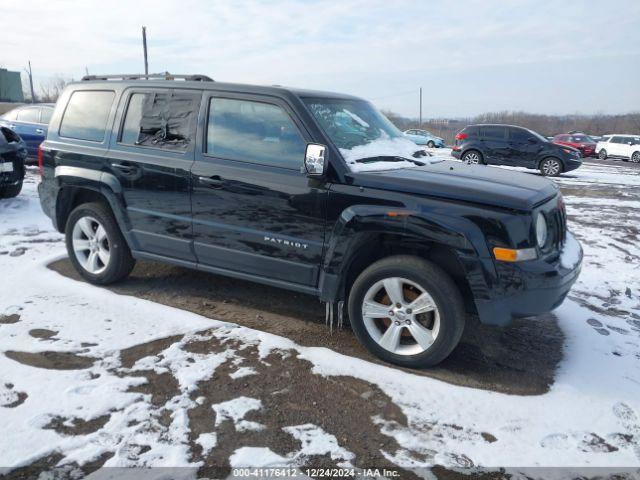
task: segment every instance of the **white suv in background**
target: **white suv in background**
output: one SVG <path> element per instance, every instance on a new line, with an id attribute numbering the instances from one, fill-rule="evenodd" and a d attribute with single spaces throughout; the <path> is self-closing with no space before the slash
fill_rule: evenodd
<path id="1" fill-rule="evenodd" d="M 602 140 L 598 142 L 595 151 L 600 159 L 613 158 L 620 158 L 626 161 L 630 160 L 635 163 L 640 163 L 640 135 L 614 134 L 602 136 Z"/>

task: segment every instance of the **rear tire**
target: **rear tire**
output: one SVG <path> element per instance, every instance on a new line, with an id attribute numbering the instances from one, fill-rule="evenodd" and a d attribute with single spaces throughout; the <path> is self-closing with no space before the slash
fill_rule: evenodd
<path id="1" fill-rule="evenodd" d="M 363 271 L 355 281 L 349 294 L 348 309 L 352 327 L 359 341 L 373 354 L 385 361 L 406 367 L 415 368 L 434 366 L 445 359 L 458 344 L 463 332 L 465 323 L 465 312 L 461 294 L 452 279 L 436 265 L 419 257 L 411 256 L 391 256 L 376 262 Z"/>
<path id="2" fill-rule="evenodd" d="M 65 227 L 66 245 L 71 262 L 80 275 L 91 283 L 101 285 L 112 283 L 125 278 L 131 271 L 135 265 L 135 261 L 110 209 L 103 203 L 96 202 L 83 204 L 75 208 L 70 214 Z"/>
<path id="3" fill-rule="evenodd" d="M 640 163 L 640 152 L 634 152 L 631 156 L 631 162 L 636 163 Z"/>
<path id="4" fill-rule="evenodd" d="M 19 195 L 22 189 L 23 181 L 21 180 L 18 184 L 4 187 L 0 187 L 0 199 L 4 199 L 13 198 Z"/>
<path id="5" fill-rule="evenodd" d="M 605 149 L 601 149 L 599 153 L 598 154 L 598 158 L 602 160 L 605 160 L 607 157 L 607 153 Z"/>
<path id="6" fill-rule="evenodd" d="M 468 164 L 483 164 L 485 163 L 481 152 L 477 150 L 470 150 L 465 152 L 461 159 Z"/>
<path id="7" fill-rule="evenodd" d="M 540 169 L 541 173 L 545 176 L 555 177 L 561 174 L 563 169 L 562 164 L 559 160 L 554 157 L 548 157 L 543 159 L 540 165 Z"/>
<path id="8" fill-rule="evenodd" d="M 435 146 L 434 142 L 430 140 L 429 142 L 428 140 L 427 147 L 430 148 L 434 148 Z"/>

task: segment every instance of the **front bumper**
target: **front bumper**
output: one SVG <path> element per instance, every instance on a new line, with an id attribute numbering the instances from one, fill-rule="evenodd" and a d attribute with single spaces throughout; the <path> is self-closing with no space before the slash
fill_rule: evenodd
<path id="1" fill-rule="evenodd" d="M 580 159 L 575 158 L 571 157 L 572 158 L 565 158 L 564 161 L 564 171 L 570 171 L 574 170 L 578 168 L 582 165 L 582 160 Z"/>
<path id="2" fill-rule="evenodd" d="M 539 315 L 550 312 L 562 303 L 580 274 L 583 256 L 582 248 L 575 238 L 567 231 L 567 240 L 562 252 L 553 259 L 540 259 L 518 263 L 494 262 L 498 278 L 487 292 L 486 298 L 475 298 L 475 303 L 481 323 L 502 326 L 509 324 L 512 319 Z"/>

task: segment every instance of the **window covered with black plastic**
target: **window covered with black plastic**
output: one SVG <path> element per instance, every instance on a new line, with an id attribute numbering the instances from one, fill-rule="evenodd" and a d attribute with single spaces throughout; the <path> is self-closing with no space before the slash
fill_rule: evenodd
<path id="1" fill-rule="evenodd" d="M 131 95 L 120 140 L 124 144 L 145 146 L 185 152 L 194 140 L 196 120 L 200 101 L 200 92 L 168 91 L 166 92 L 157 92 L 135 93 Z"/>

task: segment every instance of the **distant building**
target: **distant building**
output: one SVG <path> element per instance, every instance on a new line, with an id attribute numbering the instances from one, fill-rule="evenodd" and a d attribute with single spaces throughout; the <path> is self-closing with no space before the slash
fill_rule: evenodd
<path id="1" fill-rule="evenodd" d="M 20 72 L 9 71 L 9 70 L 0 68 L 0 102 L 24 102 Z"/>

